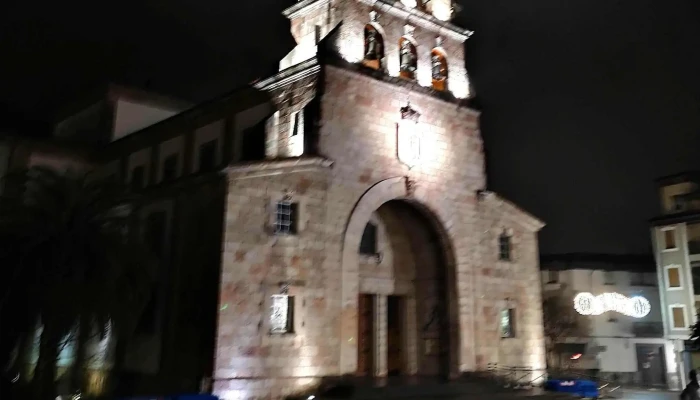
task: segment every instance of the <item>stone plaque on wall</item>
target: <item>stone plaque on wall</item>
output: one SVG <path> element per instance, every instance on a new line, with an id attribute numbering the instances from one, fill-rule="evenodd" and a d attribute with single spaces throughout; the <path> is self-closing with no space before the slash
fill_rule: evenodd
<path id="1" fill-rule="evenodd" d="M 287 333 L 288 329 L 289 303 L 289 295 L 280 294 L 278 295 L 273 295 L 272 298 L 271 314 L 270 318 L 271 328 L 271 333 L 276 333 L 278 334 Z"/>

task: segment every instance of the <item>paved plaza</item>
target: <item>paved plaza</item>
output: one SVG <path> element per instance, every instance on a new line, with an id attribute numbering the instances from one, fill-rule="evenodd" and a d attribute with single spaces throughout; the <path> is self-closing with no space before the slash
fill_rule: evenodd
<path id="1" fill-rule="evenodd" d="M 675 400 L 679 399 L 680 392 L 676 391 L 668 391 L 652 390 L 648 391 L 636 390 L 626 390 L 619 399 L 624 400 Z"/>

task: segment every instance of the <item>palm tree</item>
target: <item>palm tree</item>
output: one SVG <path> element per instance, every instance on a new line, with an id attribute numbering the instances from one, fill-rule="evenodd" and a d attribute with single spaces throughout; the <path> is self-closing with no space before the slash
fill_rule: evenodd
<path id="1" fill-rule="evenodd" d="M 93 334 L 106 335 L 109 326 L 122 335 L 129 333 L 150 294 L 150 266 L 153 259 L 140 243 L 137 223 L 130 212 L 137 200 L 122 184 L 112 179 L 98 179 L 90 174 L 72 171 L 63 172 L 45 167 L 32 168 L 6 176 L 5 190 L 0 197 L 0 238 L 4 239 L 0 245 L 0 268 L 9 268 L 3 274 L 10 277 L 8 286 L 0 299 L 0 323 L 5 327 L 12 313 L 8 309 L 19 310 L 27 317 L 27 325 L 40 320 L 42 325 L 39 353 L 33 382 L 38 399 L 55 398 L 56 364 L 62 340 L 78 326 L 76 356 L 72 371 L 73 390 L 83 389 L 89 339 Z"/>
<path id="2" fill-rule="evenodd" d="M 691 333 L 689 339 L 692 343 L 692 347 L 696 348 L 700 347 L 700 313 L 699 313 L 696 318 L 695 322 L 694 323 L 690 328 Z"/>

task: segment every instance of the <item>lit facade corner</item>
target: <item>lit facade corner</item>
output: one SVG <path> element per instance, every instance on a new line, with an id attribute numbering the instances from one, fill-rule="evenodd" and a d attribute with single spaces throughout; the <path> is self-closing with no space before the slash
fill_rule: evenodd
<path id="1" fill-rule="evenodd" d="M 472 97 L 471 89 L 468 78 L 465 73 L 464 77 L 459 77 L 453 78 L 451 77 L 449 83 L 449 89 L 453 96 L 459 99 L 466 99 Z"/>
<path id="2" fill-rule="evenodd" d="M 435 3 L 433 10 L 433 15 L 438 19 L 444 21 L 448 21 L 452 19 L 452 10 L 450 4 L 440 3 Z"/>
<path id="3" fill-rule="evenodd" d="M 357 63 L 363 60 L 364 56 L 363 54 L 364 46 L 363 32 L 346 32 L 339 44 L 339 48 L 340 56 L 346 61 L 350 63 Z"/>
<path id="4" fill-rule="evenodd" d="M 296 65 L 308 60 L 316 56 L 318 49 L 317 45 L 315 44 L 313 40 L 306 40 L 295 47 L 280 61 L 279 66 L 279 70 L 282 71 Z"/>

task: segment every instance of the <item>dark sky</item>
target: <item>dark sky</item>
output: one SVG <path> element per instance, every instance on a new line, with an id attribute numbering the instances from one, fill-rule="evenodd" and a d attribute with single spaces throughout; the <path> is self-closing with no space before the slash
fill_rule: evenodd
<path id="1" fill-rule="evenodd" d="M 649 249 L 648 219 L 657 212 L 657 198 L 652 178 L 700 166 L 700 3 L 696 0 L 463 0 L 458 23 L 477 32 L 467 43 L 467 64 L 482 106 L 482 132 L 489 152 L 490 186 L 549 223 L 541 235 L 542 253 L 581 252 L 643 253 Z M 144 87 L 147 81 L 153 90 L 196 101 L 206 99 L 275 70 L 277 61 L 293 46 L 288 23 L 280 13 L 290 0 L 191 0 L 99 2 L 73 1 L 33 2 L 10 0 L 0 15 L 0 109 L 17 120 L 28 119 L 31 132 L 41 132 L 42 125 L 34 121 L 51 121 L 53 111 L 63 102 L 100 83 L 110 81 Z"/>

